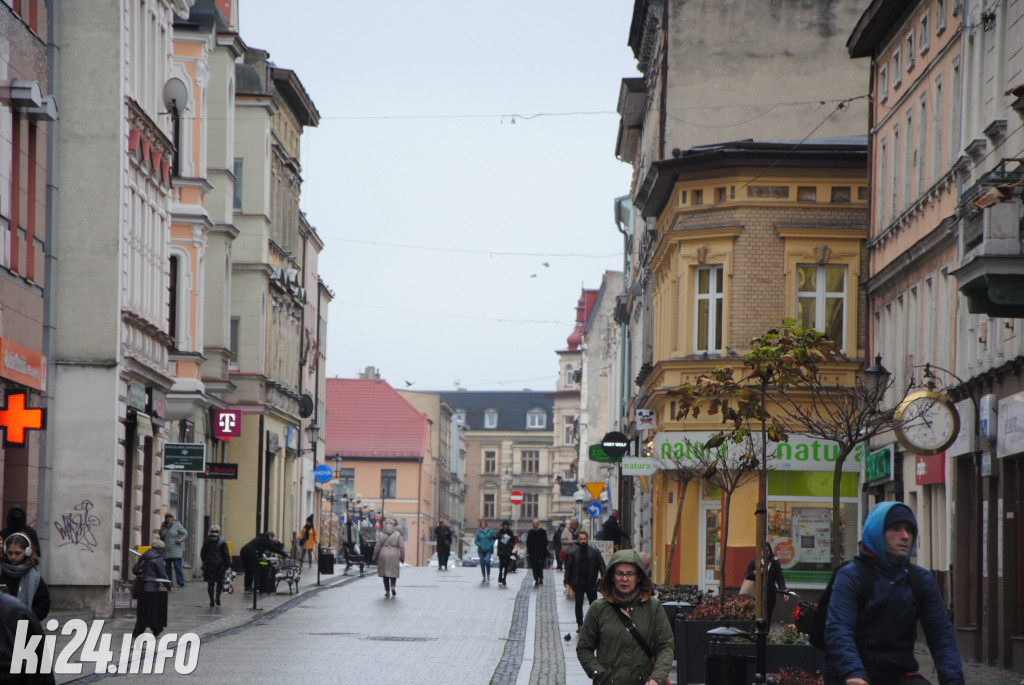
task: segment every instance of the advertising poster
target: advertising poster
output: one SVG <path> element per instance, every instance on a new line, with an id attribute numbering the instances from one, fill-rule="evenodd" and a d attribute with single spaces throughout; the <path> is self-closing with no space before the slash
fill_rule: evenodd
<path id="1" fill-rule="evenodd" d="M 823 507 L 793 507 L 792 512 L 792 536 L 795 549 L 796 560 L 800 563 L 830 563 L 830 509 Z"/>

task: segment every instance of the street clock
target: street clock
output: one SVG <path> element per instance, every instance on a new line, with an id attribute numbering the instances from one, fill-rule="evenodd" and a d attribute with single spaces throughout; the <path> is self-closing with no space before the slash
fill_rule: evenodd
<path id="1" fill-rule="evenodd" d="M 960 422 L 959 414 L 955 406 L 947 395 L 930 390 L 921 390 L 910 394 L 900 403 L 895 412 L 894 417 L 896 424 L 895 434 L 901 445 L 913 454 L 927 456 L 939 454 L 951 446 L 959 434 Z"/>

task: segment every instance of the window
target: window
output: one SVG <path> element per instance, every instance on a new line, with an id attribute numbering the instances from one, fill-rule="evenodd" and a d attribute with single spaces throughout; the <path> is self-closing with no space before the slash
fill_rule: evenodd
<path id="1" fill-rule="evenodd" d="M 696 274 L 695 297 L 695 352 L 719 352 L 722 348 L 723 296 L 724 277 L 723 266 L 697 268 Z"/>
<path id="2" fill-rule="evenodd" d="M 916 154 L 917 158 L 917 195 L 919 196 L 925 193 L 925 168 L 926 164 L 927 128 L 928 115 L 927 108 L 927 103 L 928 93 L 923 93 L 919 102 L 918 133 L 918 141 Z"/>
<path id="3" fill-rule="evenodd" d="M 703 205 L 703 191 L 699 189 L 692 190 L 692 205 Z"/>
<path id="4" fill-rule="evenodd" d="M 535 474 L 539 473 L 540 458 L 540 454 L 539 450 L 526 450 L 521 453 L 521 471 L 525 474 Z"/>
<path id="5" fill-rule="evenodd" d="M 563 429 L 562 444 L 567 446 L 574 444 L 575 430 L 575 418 L 569 415 L 563 416 Z"/>
<path id="6" fill-rule="evenodd" d="M 898 87 L 901 83 L 902 74 L 901 69 L 901 54 L 899 50 L 896 50 L 893 55 L 891 65 L 891 73 L 894 88 Z"/>
<path id="7" fill-rule="evenodd" d="M 466 411 L 461 409 L 454 413 L 453 420 L 460 426 L 464 426 L 466 422 Z"/>
<path id="8" fill-rule="evenodd" d="M 381 469 L 381 499 L 396 498 L 397 484 L 397 474 L 395 469 Z"/>
<path id="9" fill-rule="evenodd" d="M 492 493 L 483 494 L 482 499 L 482 518 L 487 519 L 492 519 L 496 517 L 495 500 L 496 496 Z"/>
<path id="10" fill-rule="evenodd" d="M 831 190 L 831 203 L 851 203 L 851 188 L 848 186 L 833 186 Z"/>
<path id="11" fill-rule="evenodd" d="M 240 317 L 234 316 L 230 320 L 230 348 L 229 367 L 235 369 L 239 369 L 239 351 Z"/>
<path id="12" fill-rule="evenodd" d="M 932 112 L 933 116 L 931 160 L 932 164 L 931 181 L 934 185 L 942 176 L 942 162 L 944 158 L 942 153 L 943 133 L 943 84 L 941 75 L 935 80 L 934 101 Z"/>
<path id="13" fill-rule="evenodd" d="M 879 99 L 884 102 L 888 97 L 888 91 L 889 87 L 888 80 L 888 70 L 886 66 L 882 66 L 879 70 L 878 75 L 878 85 Z"/>
<path id="14" fill-rule="evenodd" d="M 564 379 L 564 383 L 566 387 L 572 387 L 574 384 L 574 369 L 571 363 L 565 366 Z"/>
<path id="15" fill-rule="evenodd" d="M 497 472 L 496 465 L 496 451 L 492 450 L 485 450 L 483 454 L 483 472 L 485 473 L 492 474 Z"/>
<path id="16" fill-rule="evenodd" d="M 908 73 L 913 69 L 915 62 L 915 48 L 914 50 L 915 40 L 914 33 L 912 30 L 906 37 L 906 69 Z"/>
<path id="17" fill-rule="evenodd" d="M 797 191 L 797 202 L 816 202 L 816 192 L 817 188 L 814 186 L 798 186 Z"/>
<path id="18" fill-rule="evenodd" d="M 715 202 L 720 203 L 725 202 L 728 198 L 727 191 L 727 187 L 720 187 L 715 189 Z"/>
<path id="19" fill-rule="evenodd" d="M 355 492 L 354 481 L 354 468 L 338 468 L 335 475 L 337 481 L 333 486 L 334 491 L 338 497 L 345 496 L 353 497 Z"/>
<path id="20" fill-rule="evenodd" d="M 875 233 L 877 235 L 881 233 L 885 226 L 885 213 L 887 205 L 887 199 L 886 195 L 889 187 L 887 179 L 888 165 L 888 152 L 886 139 L 884 137 L 880 139 L 879 148 L 879 161 L 878 192 L 876 212 L 876 221 L 877 223 Z"/>
<path id="21" fill-rule="evenodd" d="M 498 422 L 498 412 L 494 409 L 486 409 L 484 413 L 484 429 L 493 429 L 497 428 Z"/>
<path id="22" fill-rule="evenodd" d="M 546 411 L 539 409 L 532 409 L 527 414 L 527 429 L 546 429 Z"/>
<path id="23" fill-rule="evenodd" d="M 919 36 L 918 41 L 920 53 L 923 54 L 928 51 L 930 44 L 929 19 L 930 18 L 927 10 L 920 20 L 919 29 Z"/>
<path id="24" fill-rule="evenodd" d="M 797 315 L 798 325 L 804 328 L 812 328 L 825 334 L 841 348 L 845 347 L 843 343 L 845 307 L 846 266 L 834 266 L 800 265 L 798 270 Z"/>
<path id="25" fill-rule="evenodd" d="M 900 143 L 901 145 L 900 133 L 898 125 L 893 125 L 892 153 L 892 162 L 890 178 L 890 194 L 891 208 L 889 221 L 894 223 L 898 215 L 899 190 L 900 164 Z"/>
<path id="26" fill-rule="evenodd" d="M 946 17 L 945 0 L 936 0 L 935 4 L 936 10 L 936 35 L 940 35 L 944 31 L 946 24 Z"/>
<path id="27" fill-rule="evenodd" d="M 168 333 L 171 338 L 175 340 L 175 348 L 180 349 L 178 342 L 178 295 L 179 257 L 171 254 L 169 267 L 168 306 Z"/>
<path id="28" fill-rule="evenodd" d="M 539 518 L 539 495 L 535 493 L 524 493 L 524 497 L 522 507 L 521 517 L 528 520 L 535 518 Z"/>
<path id="29" fill-rule="evenodd" d="M 234 158 L 234 177 L 233 200 L 233 209 L 239 211 L 242 209 L 242 184 L 243 162 L 242 158 Z"/>

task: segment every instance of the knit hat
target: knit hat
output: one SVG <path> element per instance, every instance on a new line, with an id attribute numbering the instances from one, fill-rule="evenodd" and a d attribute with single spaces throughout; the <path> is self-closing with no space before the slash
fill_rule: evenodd
<path id="1" fill-rule="evenodd" d="M 154 540 L 151 544 L 151 548 L 152 547 L 159 550 L 159 549 L 163 549 L 167 546 L 165 544 L 162 540 L 156 539 L 158 540 Z"/>
<path id="2" fill-rule="evenodd" d="M 883 529 L 885 530 L 899 523 L 908 523 L 915 538 L 917 537 L 918 531 L 916 519 L 911 509 L 906 504 L 898 503 L 890 508 L 885 517 Z"/>

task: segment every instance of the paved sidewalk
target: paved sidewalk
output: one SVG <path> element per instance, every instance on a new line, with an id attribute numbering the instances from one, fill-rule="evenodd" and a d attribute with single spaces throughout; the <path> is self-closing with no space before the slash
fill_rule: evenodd
<path id="1" fill-rule="evenodd" d="M 334 566 L 336 573 L 332 575 L 322 574 L 318 588 L 316 568 L 304 568 L 297 590 L 290 595 L 284 581 L 278 587 L 279 593 L 257 596 L 257 609 L 253 610 L 253 595 L 244 593 L 241 573 L 237 576 L 234 594 L 222 594 L 220 607 L 210 607 L 206 583 L 200 579 L 190 580 L 184 588 L 175 587 L 168 597 L 168 624 L 161 636 L 171 633 L 195 633 L 202 639 L 241 627 L 261 618 L 272 616 L 302 595 L 333 585 L 359 578 L 358 568 L 352 568 L 348 576 L 342 575 L 344 564 Z M 132 615 L 103 620 L 103 633 L 111 636 L 110 648 L 114 651 L 116 663 L 124 635 L 133 632 L 135 618 L 133 610 Z M 50 612 L 43 626 L 55 618 L 61 627 L 69 620 L 80 619 L 91 625 L 93 617 L 89 612 Z M 82 674 L 57 676 L 56 680 L 59 685 L 84 678 L 94 674 L 93 664 L 84 664 Z M 55 649 L 55 658 L 60 655 L 62 649 L 73 638 L 58 633 Z M 365 574 L 375 576 L 376 568 L 367 568 Z M 76 652 L 76 656 L 82 652 L 80 647 Z M 79 663 L 75 658 L 71 663 Z"/>

